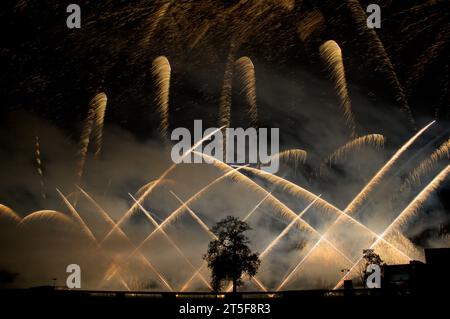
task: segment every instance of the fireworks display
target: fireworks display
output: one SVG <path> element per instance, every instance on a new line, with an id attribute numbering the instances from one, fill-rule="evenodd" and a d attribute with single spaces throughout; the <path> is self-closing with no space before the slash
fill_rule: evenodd
<path id="1" fill-rule="evenodd" d="M 329 68 L 337 90 L 339 96 L 341 101 L 341 105 L 344 110 L 344 115 L 347 122 L 352 132 L 352 136 L 356 134 L 355 129 L 354 117 L 352 112 L 350 100 L 347 87 L 347 81 L 346 81 L 341 49 L 335 41 L 330 40 L 321 45 L 320 52 L 322 56 Z"/>
<path id="2" fill-rule="evenodd" d="M 160 117 L 160 123 L 159 130 L 162 136 L 165 137 L 167 136 L 169 128 L 169 98 L 170 82 L 171 70 L 169 62 L 166 57 L 161 56 L 157 58 L 153 61 L 152 69 L 152 73 L 155 78 L 156 83 L 157 101 L 157 111 Z"/>
<path id="3" fill-rule="evenodd" d="M 36 136 L 36 148 L 35 152 L 36 158 L 36 162 L 37 172 L 39 176 L 40 180 L 40 184 L 42 188 L 42 196 L 45 200 L 46 196 L 45 189 L 45 185 L 43 173 L 41 155 L 39 138 L 40 137 Z"/>
<path id="4" fill-rule="evenodd" d="M 59 29 L 61 4 L 48 11 L 47 24 L 36 29 L 40 36 L 20 35 L 20 51 L 10 42 L 0 53 L 13 66 L 4 70 L 5 108 L 1 110 L 0 175 L 0 269 L 22 274 L 10 286 L 25 287 L 47 285 L 50 279 L 65 277 L 65 265 L 75 263 L 82 265 L 85 290 L 211 291 L 211 274 L 203 257 L 210 241 L 217 238 L 212 229 L 215 223 L 231 214 L 248 223 L 252 250 L 258 252 L 262 263 L 257 275 L 244 283 L 243 291 L 267 291 L 342 288 L 345 279 L 357 279 L 364 261 L 361 251 L 371 248 L 388 263 L 406 263 L 412 260 L 424 260 L 423 247 L 449 247 L 448 239 L 429 236 L 435 228 L 449 223 L 448 194 L 450 146 L 448 100 L 448 23 L 442 16 L 450 13 L 439 1 L 415 5 L 387 5 L 390 15 L 381 29 L 368 28 L 365 1 L 317 2 L 286 0 L 256 1 L 140 1 L 130 4 L 107 2 L 100 14 L 85 10 L 80 30 Z M 275 174 L 263 170 L 264 161 L 229 163 L 207 153 L 204 148 L 228 127 L 280 128 L 279 148 L 267 158 L 282 164 Z M 180 163 L 173 162 L 171 134 L 176 127 L 191 132 L 193 120 L 201 119 L 207 132 L 200 136 L 194 132 L 190 145 L 179 154 Z M 41 23 L 42 17 L 28 17 L 39 4 L 23 1 L 13 7 L 17 20 Z M 23 260 L 35 263 L 37 270 L 31 273 Z M 411 21 L 403 17 L 411 15 L 425 18 Z M 183 160 L 194 157 L 195 165 Z M 423 45 L 417 37 L 427 38 Z M 256 148 L 261 152 L 261 139 Z M 26 59 L 22 52 L 31 52 Z"/>
<path id="5" fill-rule="evenodd" d="M 257 109 L 256 100 L 255 77 L 255 73 L 254 66 L 250 58 L 246 57 L 242 57 L 235 61 L 235 68 L 242 84 L 242 92 L 244 93 L 246 101 L 248 106 L 247 111 L 250 120 L 249 123 L 249 127 L 254 127 L 257 123 Z"/>
<path id="6" fill-rule="evenodd" d="M 409 174 L 405 184 L 420 183 L 420 178 L 428 172 L 433 169 L 438 162 L 446 157 L 450 159 L 450 140 L 447 140 L 438 147 L 429 157 L 424 160 Z"/>
<path id="7" fill-rule="evenodd" d="M 372 146 L 375 148 L 379 148 L 383 147 L 384 143 L 384 137 L 379 134 L 370 134 L 363 136 L 359 137 L 351 141 L 340 147 L 329 156 L 326 161 L 326 164 L 331 166 L 335 162 L 345 159 L 351 152 L 356 152 L 362 148 L 368 146 Z"/>
<path id="8" fill-rule="evenodd" d="M 102 143 L 103 126 L 106 108 L 107 98 L 104 93 L 99 93 L 91 100 L 89 109 L 87 117 L 85 121 L 81 137 L 79 155 L 80 153 L 80 161 L 79 165 L 78 176 L 81 178 L 83 174 L 86 158 L 92 135 L 94 136 L 95 140 L 96 148 L 95 153 L 97 157 L 100 152 Z"/>

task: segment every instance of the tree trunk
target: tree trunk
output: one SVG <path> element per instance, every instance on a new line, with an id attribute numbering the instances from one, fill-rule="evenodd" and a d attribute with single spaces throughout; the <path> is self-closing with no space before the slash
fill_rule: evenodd
<path id="1" fill-rule="evenodd" d="M 237 270 L 236 267 L 237 269 L 236 261 L 237 263 L 236 256 L 236 251 L 235 247 L 236 247 L 235 243 L 233 243 L 233 253 L 232 257 L 233 269 L 233 295 L 236 295 L 237 289 L 237 282 L 239 278 L 238 277 Z"/>

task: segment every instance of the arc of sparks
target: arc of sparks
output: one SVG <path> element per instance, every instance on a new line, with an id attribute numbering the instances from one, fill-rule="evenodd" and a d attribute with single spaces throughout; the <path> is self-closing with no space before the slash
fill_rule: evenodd
<path id="1" fill-rule="evenodd" d="M 197 269 L 192 263 L 186 256 L 178 246 L 172 239 L 164 230 L 165 229 L 161 229 L 161 232 L 180 255 L 188 264 L 194 271 L 197 271 Z M 140 204 L 139 205 L 140 209 L 141 209 L 154 226 L 154 227 L 158 227 L 159 225 L 157 222 L 145 208 Z M 208 282 L 200 273 L 200 278 L 205 285 L 209 288 L 212 289 L 211 285 Z M 136 202 L 137 202 L 136 198 L 135 198 L 130 194 L 128 195 Z M 172 191 L 170 191 L 172 194 L 176 196 Z"/>
<path id="2" fill-rule="evenodd" d="M 186 290 L 189 286 L 190 284 L 196 277 L 206 266 L 207 265 L 206 262 L 203 262 L 201 266 L 202 267 L 199 267 L 197 271 L 193 273 L 193 274 L 188 280 L 182 287 L 181 290 L 182 292 Z M 253 214 L 268 197 L 271 193 L 269 193 L 263 197 L 248 214 L 244 217 L 243 221 L 245 221 L 249 219 Z"/>
<path id="3" fill-rule="evenodd" d="M 56 189 L 58 193 L 61 197 L 68 208 L 72 215 L 79 224 L 84 233 L 90 238 L 97 248 L 101 250 L 101 245 L 95 236 L 76 210 L 59 189 Z M 172 287 L 168 283 L 159 271 L 151 264 L 149 260 L 142 255 L 143 260 L 154 272 L 163 284 L 171 291 L 173 291 Z M 124 281 L 121 275 L 119 273 L 120 280 Z M 129 289 L 128 285 L 124 285 L 128 288 Z"/>
<path id="4" fill-rule="evenodd" d="M 177 215 L 181 213 L 184 207 L 182 205 L 170 213 L 166 219 L 162 222 L 138 245 L 135 248 L 129 255 L 127 258 L 132 256 L 149 240 L 159 231 L 176 218 Z M 214 185 L 223 179 L 230 175 L 231 175 L 232 171 L 225 173 L 209 183 L 189 198 L 185 203 L 190 203 L 198 198 L 207 191 Z M 233 170 L 238 170 L 242 168 L 237 168 Z"/>
<path id="5" fill-rule="evenodd" d="M 139 197 L 138 202 L 133 203 L 129 210 L 125 212 L 125 213 L 119 220 L 116 224 L 116 226 L 111 229 L 108 233 L 102 240 L 100 243 L 101 244 L 110 237 L 113 232 L 130 216 L 137 210 L 138 204 L 142 204 L 142 203 L 153 190 L 154 188 L 158 186 L 161 181 L 164 180 L 177 165 L 178 164 L 172 164 L 169 168 L 165 170 L 161 176 Z M 225 128 L 222 126 L 203 137 L 201 140 L 196 143 L 189 149 L 184 153 L 182 155 L 179 159 L 181 163 L 183 159 L 190 154 L 205 141 L 210 139 L 215 133 Z"/>
<path id="6" fill-rule="evenodd" d="M 297 219 L 302 218 L 302 217 L 315 203 L 321 196 L 322 195 L 319 195 L 310 203 L 298 214 L 296 218 L 292 220 L 274 240 L 270 243 L 260 255 L 260 259 L 264 258 L 273 248 L 289 231 L 294 225 L 297 220 Z"/>
<path id="7" fill-rule="evenodd" d="M 375 185 L 377 185 L 384 176 L 396 162 L 400 157 L 415 141 L 419 137 L 432 125 L 433 125 L 435 121 L 432 121 L 418 132 L 405 143 L 390 159 L 372 178 L 363 188 L 359 193 L 350 203 L 343 212 L 344 214 L 339 215 L 337 219 L 330 225 L 319 240 L 313 247 L 311 251 L 306 255 L 302 259 L 297 266 L 302 264 L 318 246 L 320 243 L 337 224 L 342 219 L 344 215 L 350 215 L 353 210 L 365 199 L 372 190 Z M 297 267 L 293 270 L 299 269 Z M 282 286 L 278 287 L 281 289 Z"/>
<path id="8" fill-rule="evenodd" d="M 342 217 L 347 219 L 351 222 L 369 232 L 372 236 L 379 237 L 379 235 L 363 224 L 346 213 L 315 194 L 290 181 L 276 175 L 250 167 L 246 167 L 242 170 L 246 170 L 266 179 L 271 182 L 278 185 L 282 185 L 287 191 L 295 196 L 299 196 L 300 195 L 307 200 L 315 200 L 319 207 L 327 210 L 337 214 Z M 391 243 L 383 239 L 384 242 L 400 254 L 407 258 L 412 259 L 412 258 L 400 250 Z"/>
<path id="9" fill-rule="evenodd" d="M 327 65 L 331 73 L 332 78 L 334 82 L 335 87 L 340 100 L 341 106 L 343 108 L 345 120 L 350 129 L 352 133 L 351 136 L 356 136 L 356 127 L 350 99 L 349 95 L 343 60 L 342 56 L 342 52 L 339 46 L 336 42 L 332 40 L 328 40 L 320 46 L 320 53 L 323 59 Z"/>
<path id="10" fill-rule="evenodd" d="M 0 204 L 0 216 L 4 216 L 9 219 L 15 221 L 16 223 L 20 223 L 22 219 L 16 212 L 7 206 L 2 204 Z"/>
<path id="11" fill-rule="evenodd" d="M 250 188 L 266 195 L 270 193 L 258 184 L 246 176 L 241 173 L 236 171 L 234 174 L 238 180 L 243 182 L 247 185 L 252 187 Z M 290 220 L 298 218 L 296 214 L 288 207 L 276 197 L 270 194 L 267 198 L 274 203 L 275 203 L 276 207 L 280 209 L 287 216 L 289 216 Z M 297 224 L 298 226 L 304 226 L 301 228 L 312 233 L 319 236 L 323 236 L 323 235 L 302 218 L 299 218 Z M 215 162 L 224 167 L 224 169 L 232 170 L 232 167 L 221 161 L 209 155 L 203 153 L 193 152 L 203 156 L 210 162 Z M 324 241 L 334 250 L 345 259 L 351 262 L 349 258 L 333 244 L 331 242 L 324 238 Z"/>
<path id="12" fill-rule="evenodd" d="M 156 87 L 157 95 L 156 93 L 157 112 L 159 115 L 160 120 L 159 131 L 163 138 L 167 138 L 169 130 L 169 94 L 170 88 L 171 68 L 170 64 L 168 60 L 165 56 L 161 56 L 154 59 L 153 62 L 151 71 L 156 83 Z"/>
<path id="13" fill-rule="evenodd" d="M 114 227 L 115 223 L 106 211 L 84 190 L 81 187 L 77 186 L 78 190 L 91 202 L 100 214 L 105 221 L 112 227 Z M 171 245 L 175 248 L 195 271 L 196 269 L 179 248 L 167 234 L 168 233 L 162 232 L 168 240 Z M 135 248 L 135 246 L 128 237 L 119 226 L 118 231 L 121 237 L 125 239 L 129 243 L 131 247 Z M 155 227 L 158 225 L 152 216 L 140 205 L 141 210 L 144 210 L 145 214 L 150 220 Z M 115 267 L 111 272 L 110 276 L 114 275 L 118 269 Z M 202 281 L 208 286 L 210 285 L 202 276 Z M 129 195 L 135 200 L 136 200 L 130 193 Z M 140 254 L 139 258 L 142 258 L 143 254 Z M 144 263 L 147 265 L 148 267 L 148 263 Z M 152 270 L 153 272 L 153 268 L 149 268 Z"/>
<path id="14" fill-rule="evenodd" d="M 93 133 L 95 138 L 96 148 L 95 154 L 96 158 L 100 154 L 102 142 L 104 120 L 106 108 L 107 101 L 107 97 L 105 93 L 101 92 L 101 93 L 96 94 L 89 104 L 89 108 L 88 113 L 82 132 L 81 137 L 79 154 L 80 156 L 80 161 L 79 161 L 77 174 L 79 179 L 81 179 L 83 175 L 90 142 L 91 136 Z"/>
<path id="15" fill-rule="evenodd" d="M 420 183 L 421 177 L 427 172 L 434 168 L 438 161 L 446 157 L 450 159 L 450 138 L 443 143 L 434 151 L 433 151 L 431 155 L 420 163 L 408 176 L 406 180 L 400 189 L 405 189 L 407 185 L 411 185 L 414 183 Z"/>
<path id="16" fill-rule="evenodd" d="M 259 256 L 260 260 L 261 260 L 267 256 L 273 248 L 289 231 L 294 225 L 298 218 L 302 218 L 302 217 L 314 204 L 321 196 L 322 195 L 319 195 L 310 203 L 298 214 L 296 219 L 293 219 L 280 233 L 264 250 Z"/>
<path id="17" fill-rule="evenodd" d="M 181 200 L 175 193 L 171 191 L 172 194 L 180 203 L 182 205 L 188 210 L 191 215 L 192 216 L 197 220 L 208 233 L 212 238 L 212 239 L 217 240 L 218 238 L 209 228 L 206 224 L 204 224 L 202 220 L 199 218 L 198 217 L 186 203 Z M 265 291 L 267 291 L 267 288 L 259 281 L 255 281 L 258 285 L 262 285 L 259 287 Z M 257 276 L 252 277 L 253 278 Z"/>
<path id="18" fill-rule="evenodd" d="M 384 238 L 389 232 L 399 227 L 406 222 L 406 220 L 416 212 L 418 208 L 420 208 L 433 191 L 434 192 L 448 176 L 450 172 L 450 165 L 449 165 L 444 169 L 413 199 L 385 230 L 375 242 L 371 245 L 369 249 L 373 249 L 380 242 L 380 238 Z M 364 257 L 360 257 L 353 265 L 347 273 L 338 282 L 333 289 L 337 289 L 355 268 Z"/>
<path id="19" fill-rule="evenodd" d="M 69 225 L 74 225 L 74 220 L 66 215 L 60 212 L 53 210 L 41 210 L 32 213 L 26 216 L 20 221 L 19 226 L 24 226 L 29 223 L 33 221 L 40 220 L 56 220 Z"/>
<path id="20" fill-rule="evenodd" d="M 112 227 L 114 227 L 115 223 L 106 211 L 83 189 L 77 185 L 78 190 L 87 198 L 89 202 L 91 202 L 100 214 L 104 221 L 108 223 Z M 111 267 L 111 273 L 108 269 L 106 276 L 109 277 L 108 280 L 118 272 L 118 268 L 115 263 L 112 263 Z M 159 275 L 155 267 L 150 263 L 146 259 L 141 253 L 139 257 L 140 257 L 145 259 L 144 264 L 159 277 Z M 119 235 L 127 241 L 131 247 L 135 247 L 135 246 L 119 226 L 118 231 Z M 119 278 L 124 286 L 129 287 L 123 279 L 123 278 Z M 101 287 L 104 278 L 100 284 Z M 159 279 L 164 279 L 163 277 Z"/>
<path id="21" fill-rule="evenodd" d="M 397 151 L 395 153 L 372 178 L 354 198 L 343 211 L 349 214 L 353 213 L 361 204 L 367 197 L 374 187 L 379 184 L 381 180 L 386 174 L 393 166 L 401 156 L 425 131 L 435 123 L 433 120 L 432 122 L 428 124 L 419 131 L 411 138 Z"/>
<path id="22" fill-rule="evenodd" d="M 344 0 L 345 4 L 353 16 L 356 26 L 360 34 L 365 38 L 365 42 L 370 46 L 370 50 L 373 51 L 371 55 L 375 57 L 379 65 L 381 65 L 386 73 L 388 79 L 395 91 L 397 101 L 400 103 L 400 110 L 406 115 L 412 127 L 415 125 L 413 115 L 409 106 L 402 86 L 398 78 L 393 65 L 385 49 L 383 44 L 375 30 L 367 27 L 367 17 L 365 12 L 358 0 Z"/>
<path id="23" fill-rule="evenodd" d="M 242 84 L 242 88 L 241 92 L 245 93 L 245 96 L 247 104 L 247 114 L 250 120 L 249 125 L 250 127 L 254 127 L 257 123 L 258 115 L 256 100 L 256 90 L 255 69 L 253 63 L 249 57 L 244 56 L 235 61 L 234 68 L 237 69 L 237 73 Z"/>

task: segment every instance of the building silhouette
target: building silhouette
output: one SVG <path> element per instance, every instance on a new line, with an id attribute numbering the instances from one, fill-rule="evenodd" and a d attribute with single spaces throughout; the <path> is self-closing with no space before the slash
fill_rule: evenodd
<path id="1" fill-rule="evenodd" d="M 383 271 L 383 281 L 382 288 L 387 294 L 404 295 L 413 295 L 440 294 L 448 288 L 450 283 L 450 248 L 434 248 L 432 249 L 425 249 L 425 263 L 414 260 L 407 264 L 389 265 L 385 265 Z"/>

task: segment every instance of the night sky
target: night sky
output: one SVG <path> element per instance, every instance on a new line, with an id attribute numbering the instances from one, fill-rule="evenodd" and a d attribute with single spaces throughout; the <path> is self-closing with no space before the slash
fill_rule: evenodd
<path id="1" fill-rule="evenodd" d="M 205 127 L 217 126 L 227 61 L 245 56 L 251 59 L 255 69 L 258 127 L 280 127 L 280 150 L 298 148 L 308 150 L 307 161 L 299 168 L 283 164 L 280 176 L 304 186 L 343 208 L 384 162 L 413 134 L 432 120 L 437 121 L 407 153 L 356 217 L 381 231 L 380 215 L 392 221 L 394 212 L 400 209 L 449 162 L 449 151 L 407 195 L 397 190 L 413 169 L 450 137 L 449 77 L 450 9 L 448 1 L 334 0 L 325 1 L 301 0 L 234 1 L 216 0 L 176 1 L 95 1 L 81 0 L 81 29 L 69 29 L 66 25 L 68 1 L 5 1 L 0 12 L 0 26 L 3 32 L 0 48 L 0 133 L 0 203 L 12 208 L 22 216 L 41 209 L 65 210 L 55 190 L 61 188 L 68 194 L 74 184 L 79 141 L 89 109 L 89 102 L 100 91 L 108 96 L 102 154 L 97 163 L 91 153 L 87 161 L 85 179 L 81 184 L 103 199 L 103 203 L 112 209 L 115 221 L 120 217 L 119 209 L 131 204 L 128 192 L 134 193 L 142 186 L 158 176 L 168 159 L 160 154 L 165 144 L 159 140 L 155 81 L 151 71 L 153 60 L 159 56 L 166 56 L 171 66 L 169 109 L 169 128 L 192 127 L 194 119 L 202 119 Z M 350 140 L 350 130 L 346 124 L 331 76 L 320 54 L 320 47 L 326 40 L 334 40 L 341 47 L 346 79 L 358 136 L 375 133 L 385 136 L 383 151 L 363 150 L 360 158 L 353 155 L 327 169 L 324 175 L 317 173 L 329 154 Z M 439 230 L 450 223 L 450 186 L 448 178 L 404 233 L 418 247 L 432 246 Z M 231 97 L 231 125 L 247 127 L 249 121 L 237 79 L 233 78 Z M 351 4 L 357 2 L 364 8 L 372 2 L 381 5 L 381 29 L 368 30 Z M 199 172 L 183 172 L 176 176 L 180 181 L 180 191 L 186 199 L 212 173 L 207 169 Z M 221 200 L 216 198 L 201 206 L 204 216 L 211 224 L 217 220 L 206 213 L 208 205 L 226 213 L 251 207 L 226 207 L 232 201 L 232 191 Z M 158 195 L 156 202 L 146 203 L 162 220 L 174 201 Z M 36 171 L 35 136 L 39 137 L 46 198 L 42 199 L 42 191 Z M 278 225 L 279 220 L 261 219 L 257 223 Z M 5 258 L 0 267 L 14 267 L 14 261 Z M 303 205 L 293 198 L 286 200 L 295 207 Z M 286 244 L 286 251 L 293 251 L 295 246 Z M 321 224 L 311 216 L 311 223 Z"/>

